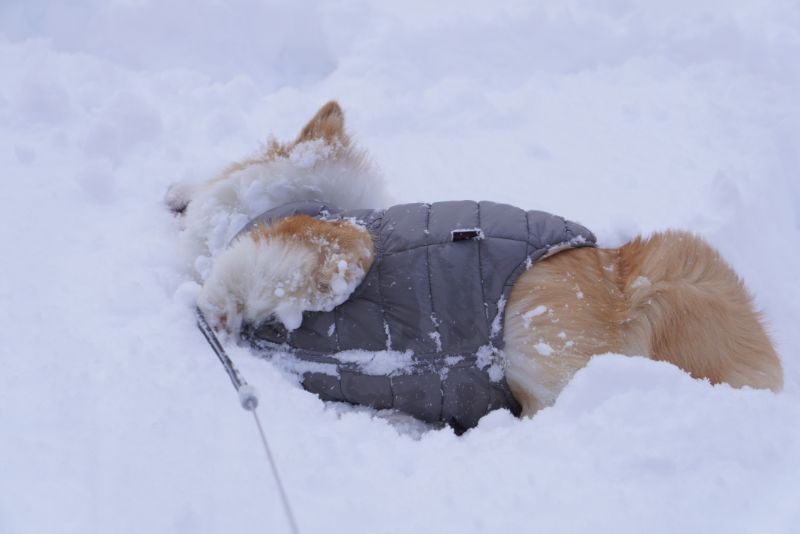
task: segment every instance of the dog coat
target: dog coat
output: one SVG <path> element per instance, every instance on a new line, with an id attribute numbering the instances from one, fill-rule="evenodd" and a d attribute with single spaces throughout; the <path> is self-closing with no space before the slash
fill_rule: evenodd
<path id="1" fill-rule="evenodd" d="M 239 235 L 260 224 L 268 224 L 292 215 L 303 214 L 326 220 L 348 219 L 366 228 L 374 237 L 375 259 L 368 273 L 346 302 L 328 312 L 305 312 L 301 326 L 290 332 L 274 321 L 245 328 L 243 336 L 259 350 L 278 355 L 301 375 L 303 387 L 326 400 L 342 401 L 384 409 L 394 408 L 428 422 L 445 421 L 459 432 L 472 427 L 489 411 L 505 407 L 517 415 L 520 410 L 505 381 L 502 360 L 504 307 L 516 278 L 541 258 L 567 248 L 595 246 L 595 236 L 583 226 L 542 211 L 526 211 L 503 203 L 463 201 L 405 204 L 382 210 L 340 210 L 319 201 L 286 204 L 263 214 L 248 223 Z"/>

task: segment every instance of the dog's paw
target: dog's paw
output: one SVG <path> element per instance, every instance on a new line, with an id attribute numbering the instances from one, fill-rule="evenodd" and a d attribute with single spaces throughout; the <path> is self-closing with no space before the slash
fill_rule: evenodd
<path id="1" fill-rule="evenodd" d="M 216 333 L 227 336 L 238 335 L 242 326 L 242 318 L 243 306 L 231 300 L 226 300 L 214 299 L 213 294 L 205 290 L 204 288 L 197 300 L 197 306 L 208 324 Z"/>

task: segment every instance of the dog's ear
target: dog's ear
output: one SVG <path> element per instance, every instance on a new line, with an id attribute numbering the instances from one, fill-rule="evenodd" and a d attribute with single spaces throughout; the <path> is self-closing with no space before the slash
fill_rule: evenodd
<path id="1" fill-rule="evenodd" d="M 320 109 L 302 130 L 295 142 L 296 144 L 317 139 L 323 139 L 329 143 L 338 143 L 346 147 L 349 143 L 349 139 L 344 130 L 344 114 L 339 104 L 335 101 L 330 101 L 320 108 Z"/>

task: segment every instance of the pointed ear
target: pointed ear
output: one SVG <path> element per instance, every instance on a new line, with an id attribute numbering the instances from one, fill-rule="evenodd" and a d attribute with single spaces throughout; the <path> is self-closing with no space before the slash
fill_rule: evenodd
<path id="1" fill-rule="evenodd" d="M 344 114 L 340 106 L 336 101 L 330 101 L 321 108 L 303 129 L 297 138 L 295 144 L 316 139 L 324 139 L 328 142 L 338 141 L 346 147 L 349 143 L 349 139 L 344 130 Z"/>

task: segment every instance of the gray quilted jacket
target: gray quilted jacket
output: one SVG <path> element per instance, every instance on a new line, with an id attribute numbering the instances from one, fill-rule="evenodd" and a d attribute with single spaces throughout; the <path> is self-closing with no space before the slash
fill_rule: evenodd
<path id="1" fill-rule="evenodd" d="M 242 231 L 298 213 L 326 219 L 351 218 L 366 227 L 374 237 L 376 257 L 371 269 L 347 301 L 330 312 L 305 312 L 301 327 L 291 332 L 271 321 L 245 330 L 245 337 L 259 350 L 290 355 L 292 366 L 302 374 L 303 387 L 326 400 L 344 401 L 382 409 L 395 408 L 428 422 L 444 421 L 460 432 L 476 425 L 479 419 L 493 409 L 506 408 L 517 414 L 519 409 L 505 381 L 502 360 L 504 307 L 512 286 L 520 274 L 545 255 L 564 248 L 595 246 L 595 236 L 583 226 L 541 211 L 525 211 L 506 204 L 466 201 L 398 205 L 384 210 L 339 210 L 322 202 L 303 202 L 284 205 L 266 212 L 249 223 Z"/>

